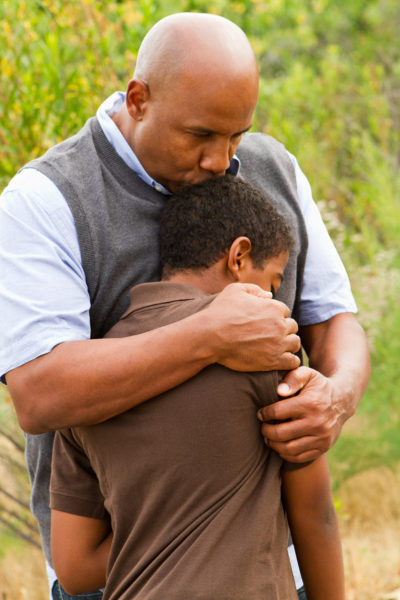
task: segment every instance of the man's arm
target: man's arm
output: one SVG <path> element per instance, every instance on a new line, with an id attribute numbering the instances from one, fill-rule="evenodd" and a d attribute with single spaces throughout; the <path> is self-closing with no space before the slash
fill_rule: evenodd
<path id="1" fill-rule="evenodd" d="M 219 361 L 233 368 L 248 369 L 290 368 L 297 365 L 296 357 L 284 353 L 295 351 L 299 344 L 295 322 L 285 318 L 289 312 L 279 303 L 251 296 L 238 288 L 227 292 L 199 315 L 163 329 L 127 339 L 90 340 L 89 298 L 72 214 L 56 186 L 38 171 L 26 169 L 16 176 L 2 196 L 0 215 L 0 268 L 2 276 L 0 299 L 0 328 L 2 340 L 0 347 L 1 374 L 5 373 L 22 428 L 31 433 L 38 433 L 62 427 L 99 422 L 118 414 L 145 400 L 178 384 L 195 374 L 210 362 Z M 260 336 L 259 331 L 268 331 L 268 335 Z"/>
<path id="2" fill-rule="evenodd" d="M 228 287 L 204 310 L 178 322 L 140 335 L 116 339 L 87 340 L 61 343 L 50 352 L 8 372 L 6 378 L 21 427 L 29 433 L 39 433 L 50 430 L 101 422 L 183 382 L 211 363 L 217 362 L 235 370 L 251 371 L 295 368 L 299 359 L 292 354 L 299 346 L 296 322 L 289 318 L 287 306 L 273 300 L 257 286 L 235 284 Z"/>
<path id="3" fill-rule="evenodd" d="M 284 502 L 299 564 L 308 600 L 345 600 L 343 562 L 337 516 L 334 506 L 331 493 L 328 464 L 326 457 L 323 456 L 310 464 L 299 469 L 291 471 L 282 471 L 282 486 Z"/>
<path id="4" fill-rule="evenodd" d="M 262 432 L 268 444 L 285 459 L 294 462 L 304 462 L 315 458 L 330 448 L 336 441 L 344 423 L 354 412 L 369 380 L 370 371 L 369 354 L 365 333 L 352 313 L 343 313 L 335 316 L 325 322 L 301 328 L 300 333 L 303 345 L 308 355 L 310 368 L 302 367 L 288 374 L 278 388 L 278 392 L 284 399 L 279 402 L 264 408 L 259 413 L 259 418 L 266 421 L 291 419 L 286 422 L 275 424 L 263 423 Z"/>
<path id="5" fill-rule="evenodd" d="M 51 546 L 53 565 L 60 583 L 66 592 L 72 595 L 93 591 L 105 586 L 106 578 L 106 572 L 112 539 L 112 535 L 108 519 L 96 519 L 59 511 L 53 509 L 51 515 Z"/>

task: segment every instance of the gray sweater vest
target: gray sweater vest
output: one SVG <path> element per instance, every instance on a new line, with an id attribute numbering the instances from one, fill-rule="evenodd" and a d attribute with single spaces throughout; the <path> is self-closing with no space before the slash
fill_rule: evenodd
<path id="1" fill-rule="evenodd" d="M 52 180 L 64 196 L 72 212 L 76 225 L 84 270 L 91 301 L 91 337 L 102 337 L 118 320 L 129 304 L 129 290 L 133 285 L 160 279 L 158 239 L 159 218 L 166 198 L 141 180 L 120 158 L 106 138 L 96 118 L 91 118 L 78 134 L 53 147 L 42 157 L 25 165 L 40 171 Z M 296 318 L 307 247 L 307 236 L 304 221 L 298 204 L 294 169 L 287 153 L 283 146 L 271 137 L 261 134 L 245 134 L 237 152 L 241 162 L 240 176 L 249 181 L 265 193 L 287 219 L 295 238 L 295 248 L 290 257 L 278 298 L 287 304 Z M 53 437 L 51 433 L 38 436 L 27 436 L 27 459 L 32 485 L 32 509 L 39 522 L 46 558 L 51 564 L 49 537 L 50 523 L 49 492 L 50 463 Z"/>

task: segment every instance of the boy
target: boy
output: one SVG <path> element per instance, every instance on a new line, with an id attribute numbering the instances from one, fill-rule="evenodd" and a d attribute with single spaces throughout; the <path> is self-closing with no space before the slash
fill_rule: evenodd
<path id="1" fill-rule="evenodd" d="M 78 427 L 55 434 L 51 489 L 52 523 L 52 554 L 58 578 L 69 593 L 77 594 L 105 585 L 104 600 L 152 599 L 253 600 L 293 599 L 297 597 L 287 554 L 288 527 L 281 499 L 281 477 L 284 502 L 309 600 L 344 600 L 342 562 L 337 521 L 331 497 L 326 457 L 300 467 L 286 464 L 264 444 L 256 417 L 257 409 L 277 400 L 276 389 L 279 379 L 278 372 L 241 373 L 213 364 L 185 383 L 113 419 L 91 427 Z M 160 225 L 161 282 L 138 285 L 131 292 L 131 306 L 107 336 L 122 337 L 161 327 L 205 308 L 226 285 L 239 281 L 276 293 L 284 277 L 284 271 L 293 243 L 286 221 L 257 189 L 235 177 L 225 176 L 182 190 L 169 200 Z"/>

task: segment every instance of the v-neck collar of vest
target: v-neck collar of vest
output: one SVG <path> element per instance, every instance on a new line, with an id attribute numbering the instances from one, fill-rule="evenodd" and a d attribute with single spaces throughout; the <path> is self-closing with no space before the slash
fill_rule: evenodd
<path id="1" fill-rule="evenodd" d="M 130 193 L 144 200 L 160 203 L 164 203 L 168 196 L 156 190 L 141 179 L 134 170 L 129 167 L 119 155 L 108 140 L 103 131 L 96 117 L 92 117 L 89 122 L 89 125 L 98 156 L 101 161 L 108 170 L 113 174 L 120 184 Z"/>

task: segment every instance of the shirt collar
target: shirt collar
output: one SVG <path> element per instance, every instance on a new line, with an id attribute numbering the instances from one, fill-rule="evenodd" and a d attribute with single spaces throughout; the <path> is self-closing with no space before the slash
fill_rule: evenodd
<path id="1" fill-rule="evenodd" d="M 130 305 L 126 312 L 122 315 L 121 319 L 123 319 L 133 312 L 140 309 L 171 302 L 182 301 L 194 301 L 200 299 L 208 298 L 212 299 L 216 295 L 211 295 L 197 287 L 187 283 L 170 281 L 161 281 L 157 282 L 149 282 L 136 285 L 130 291 Z"/>
<path id="2" fill-rule="evenodd" d="M 238 173 L 240 168 L 240 159 L 235 155 L 234 155 L 230 163 L 230 165 L 226 172 L 228 174 L 230 174 L 236 177 Z"/>
<path id="3" fill-rule="evenodd" d="M 165 187 L 150 176 L 141 164 L 139 160 L 134 152 L 111 117 L 114 114 L 120 109 L 125 100 L 125 93 L 121 91 L 117 91 L 105 100 L 98 109 L 96 115 L 99 123 L 107 139 L 117 153 L 128 166 L 146 183 L 164 195 L 172 195 Z M 236 154 L 232 159 L 229 167 L 226 172 L 232 175 L 236 176 L 240 167 L 240 162 Z"/>
<path id="4" fill-rule="evenodd" d="M 96 115 L 100 125 L 107 139 L 121 158 L 144 182 L 163 194 L 170 195 L 170 192 L 163 186 L 152 178 L 147 172 L 142 165 L 134 152 L 111 117 L 114 114 L 120 109 L 125 100 L 125 92 L 117 91 L 105 100 L 98 109 Z"/>

